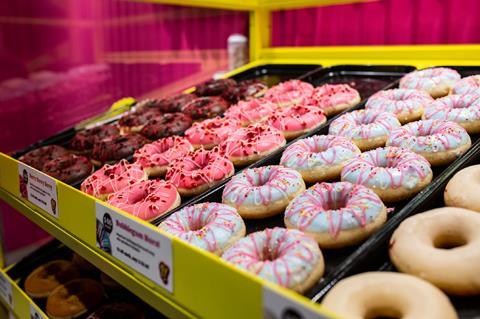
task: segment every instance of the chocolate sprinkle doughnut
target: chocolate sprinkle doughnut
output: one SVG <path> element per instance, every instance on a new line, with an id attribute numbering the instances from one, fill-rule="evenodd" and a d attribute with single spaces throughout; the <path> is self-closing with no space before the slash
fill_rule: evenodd
<path id="1" fill-rule="evenodd" d="M 120 127 L 129 129 L 129 130 L 138 132 L 148 121 L 162 115 L 161 110 L 154 108 L 140 108 L 134 112 L 127 114 L 120 118 L 118 122 Z"/>
<path id="2" fill-rule="evenodd" d="M 98 143 L 94 145 L 92 152 L 91 158 L 94 164 L 99 166 L 106 163 L 113 163 L 121 159 L 127 158 L 133 155 L 133 153 L 144 145 L 150 143 L 150 141 L 141 135 L 133 133 L 122 136 L 118 136 L 109 139 L 105 139 Z"/>
<path id="3" fill-rule="evenodd" d="M 42 170 L 44 165 L 46 162 L 54 159 L 63 155 L 67 155 L 68 151 L 64 148 L 60 146 L 54 145 L 47 145 L 49 146 L 44 146 L 29 152 L 20 157 L 18 160 L 26 164 L 39 170 Z"/>
<path id="4" fill-rule="evenodd" d="M 84 156 L 79 156 L 72 154 L 65 154 L 49 161 L 45 163 L 42 171 L 48 175 L 55 178 L 68 184 L 72 184 L 80 181 L 84 179 L 90 175 L 93 170 L 93 166 L 89 159 Z"/>
<path id="5" fill-rule="evenodd" d="M 202 97 L 194 100 L 189 103 L 183 107 L 182 112 L 188 115 L 193 119 L 201 119 L 212 118 L 221 115 L 229 108 L 230 104 L 224 99 L 220 97 Z"/>
<path id="6" fill-rule="evenodd" d="M 156 140 L 161 138 L 170 136 L 175 135 L 182 135 L 192 124 L 192 119 L 187 115 L 180 113 L 166 113 L 161 116 L 150 121 L 145 125 L 141 131 L 141 134 L 148 138 L 152 140 Z"/>
<path id="7" fill-rule="evenodd" d="M 213 79 L 196 86 L 195 91 L 196 96 L 217 96 L 222 94 L 228 89 L 237 85 L 236 81 L 232 79 L 223 79 L 213 80 Z"/>
<path id="8" fill-rule="evenodd" d="M 180 112 L 183 106 L 190 102 L 196 98 L 196 96 L 192 94 L 180 94 L 174 96 L 161 99 L 150 99 L 142 101 L 136 106 L 140 109 L 145 108 L 152 108 L 157 109 L 164 113 L 171 113 Z"/>
<path id="9" fill-rule="evenodd" d="M 88 153 L 92 150 L 94 145 L 102 140 L 106 138 L 111 138 L 120 134 L 118 127 L 111 125 L 102 125 L 94 128 L 77 132 L 69 144 L 70 149 L 76 152 L 81 153 Z"/>

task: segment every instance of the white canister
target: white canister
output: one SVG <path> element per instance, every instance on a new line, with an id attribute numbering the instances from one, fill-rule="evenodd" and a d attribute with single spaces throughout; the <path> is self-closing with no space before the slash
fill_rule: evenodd
<path id="1" fill-rule="evenodd" d="M 248 48 L 247 44 L 248 40 L 244 35 L 238 34 L 233 34 L 228 37 L 228 54 L 229 70 L 235 69 L 243 65 L 248 63 Z"/>

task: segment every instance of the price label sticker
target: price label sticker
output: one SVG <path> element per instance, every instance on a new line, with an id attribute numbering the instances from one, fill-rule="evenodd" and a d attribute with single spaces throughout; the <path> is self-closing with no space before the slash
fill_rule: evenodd
<path id="1" fill-rule="evenodd" d="M 267 286 L 263 286 L 263 318 L 266 319 L 328 319 L 330 318 L 321 315 L 316 312 L 308 307 L 296 301 L 278 293 Z"/>
<path id="2" fill-rule="evenodd" d="M 173 294 L 173 268 L 172 245 L 171 239 L 154 230 L 143 225 L 97 202 L 96 205 L 96 243 L 97 247 L 113 256 L 169 291 Z"/>
<path id="3" fill-rule="evenodd" d="M 41 313 L 37 308 L 37 307 L 32 304 L 30 304 L 30 319 L 49 319 Z"/>
<path id="4" fill-rule="evenodd" d="M 58 218 L 58 205 L 56 181 L 47 175 L 32 168 L 22 163 L 18 163 L 19 183 L 19 190 L 20 196 L 56 218 Z"/>
<path id="5" fill-rule="evenodd" d="M 12 291 L 12 287 L 11 283 L 3 272 L 0 272 L 0 298 L 1 298 L 9 305 L 11 309 L 14 309 L 14 304 Z"/>

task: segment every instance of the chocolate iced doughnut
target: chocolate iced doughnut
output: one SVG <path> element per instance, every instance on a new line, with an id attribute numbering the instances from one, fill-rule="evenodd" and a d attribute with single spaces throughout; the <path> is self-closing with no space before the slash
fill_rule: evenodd
<path id="1" fill-rule="evenodd" d="M 161 112 L 168 113 L 180 112 L 182 107 L 188 103 L 196 98 L 196 96 L 192 94 L 179 94 L 177 95 L 160 99 L 149 99 L 142 101 L 137 104 L 138 109 L 148 108 L 152 108 L 160 110 Z"/>
<path id="2" fill-rule="evenodd" d="M 185 105 L 182 109 L 182 113 L 189 115 L 193 119 L 204 119 L 211 118 L 222 115 L 226 111 L 230 105 L 226 100 L 220 97 L 213 96 L 211 97 L 201 97 L 194 100 Z"/>
<path id="3" fill-rule="evenodd" d="M 123 134 L 124 133 L 135 132 L 139 132 L 144 126 L 147 122 L 153 119 L 162 115 L 161 110 L 154 108 L 141 108 L 136 111 L 125 115 L 119 119 L 118 123 Z"/>
<path id="4" fill-rule="evenodd" d="M 87 157 L 83 156 L 79 156 L 72 154 L 65 154 L 51 160 L 45 163 L 43 167 L 42 171 L 48 175 L 68 184 L 72 184 L 79 181 L 83 180 L 91 174 L 93 170 L 93 166 Z"/>
<path id="5" fill-rule="evenodd" d="M 216 96 L 220 95 L 230 88 L 236 86 L 237 82 L 235 80 L 231 79 L 223 79 L 213 80 L 214 79 L 207 81 L 195 87 L 195 94 L 199 96 Z"/>
<path id="6" fill-rule="evenodd" d="M 49 146 L 44 146 L 29 152 L 21 156 L 18 160 L 26 164 L 39 170 L 41 170 L 46 162 L 54 159 L 63 155 L 67 155 L 68 151 L 64 148 L 60 146 L 54 145 L 47 145 Z"/>
<path id="7" fill-rule="evenodd" d="M 112 164 L 121 159 L 127 158 L 133 155 L 133 153 L 144 145 L 150 142 L 148 139 L 139 134 L 132 133 L 127 135 L 121 136 L 117 136 L 109 139 L 105 139 L 98 143 L 94 145 L 91 156 L 92 163 L 97 166 L 100 166 L 106 163 Z"/>
<path id="8" fill-rule="evenodd" d="M 77 132 L 69 144 L 70 149 L 75 152 L 79 154 L 85 154 L 91 152 L 95 144 L 106 138 L 109 138 L 120 135 L 120 131 L 117 126 L 111 125 L 104 125 L 96 127 L 90 129 L 84 130 Z"/>
<path id="9" fill-rule="evenodd" d="M 259 80 L 254 79 L 250 80 L 243 81 L 239 83 L 235 86 L 228 89 L 222 94 L 222 97 L 233 104 L 241 100 L 248 100 L 262 96 L 267 90 L 268 86 Z"/>
<path id="10" fill-rule="evenodd" d="M 152 140 L 156 140 L 164 137 L 168 137 L 174 135 L 181 135 L 190 127 L 192 123 L 192 119 L 187 115 L 180 113 L 166 113 L 150 121 L 145 125 L 141 131 L 142 135 Z"/>

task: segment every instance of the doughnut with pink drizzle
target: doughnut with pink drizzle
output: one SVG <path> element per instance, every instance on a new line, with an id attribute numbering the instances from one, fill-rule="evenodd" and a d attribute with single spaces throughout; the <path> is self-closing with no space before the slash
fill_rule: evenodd
<path id="1" fill-rule="evenodd" d="M 104 201 L 111 194 L 120 190 L 141 180 L 147 180 L 147 175 L 140 165 L 134 164 L 130 164 L 125 160 L 121 160 L 120 162 L 114 165 L 105 164 L 103 167 L 95 172 L 86 179 L 85 179 L 81 185 L 81 191 L 98 198 Z"/>
<path id="2" fill-rule="evenodd" d="M 128 186 L 114 193 L 109 196 L 107 202 L 111 205 L 123 210 L 132 215 L 146 221 L 151 221 L 180 205 L 180 197 L 176 189 L 171 183 L 160 180 L 143 180 Z"/>
<path id="3" fill-rule="evenodd" d="M 264 120 L 275 111 L 278 107 L 277 105 L 265 99 L 260 98 L 258 99 L 254 99 L 247 101 L 241 101 L 237 104 L 229 108 L 223 115 L 228 119 L 239 121 L 241 122 L 242 126 L 247 126 L 252 123 L 259 122 Z"/>
<path id="4" fill-rule="evenodd" d="M 318 127 L 326 122 L 326 118 L 322 110 L 317 107 L 313 106 L 297 105 L 278 110 L 267 118 L 266 123 L 281 131 L 287 140 L 290 140 L 300 136 Z"/>
<path id="5" fill-rule="evenodd" d="M 393 113 L 376 111 L 377 110 L 358 110 L 344 114 L 332 122 L 329 127 L 329 134 L 334 135 L 343 136 L 349 138 L 363 151 L 373 149 L 379 147 L 384 146 L 388 135 L 389 135 L 392 130 L 401 126 L 401 124 Z"/>
<path id="6" fill-rule="evenodd" d="M 235 176 L 227 183 L 223 191 L 222 198 L 222 202 L 236 208 L 238 212 L 243 218 L 252 219 L 266 218 L 281 213 L 293 198 L 305 190 L 305 184 L 300 173 L 292 169 L 276 165 L 247 169 Z"/>
<path id="7" fill-rule="evenodd" d="M 246 228 L 242 219 L 235 209 L 227 205 L 218 203 L 202 203 L 186 207 L 176 212 L 170 216 L 157 227 L 195 246 L 221 256 L 225 250 L 238 240 L 245 236 Z"/>
<path id="8" fill-rule="evenodd" d="M 350 140 L 344 137 L 331 135 L 318 135 L 299 140 L 286 148 L 280 160 L 280 165 L 297 170 L 302 176 L 305 181 L 311 183 L 321 181 L 337 179 L 340 175 L 343 166 L 352 158 L 361 153 L 358 147 Z"/>
<path id="9" fill-rule="evenodd" d="M 351 87 L 347 84 L 326 84 L 319 87 L 315 88 L 311 97 L 310 98 L 310 104 L 315 105 L 319 107 L 324 111 L 327 116 L 332 116 L 352 107 L 359 103 L 361 99 L 359 92 Z"/>
<path id="10" fill-rule="evenodd" d="M 471 140 L 466 130 L 456 123 L 451 121 L 431 120 L 424 120 L 411 123 L 396 129 L 392 131 L 387 140 L 387 146 L 393 146 L 407 149 L 421 155 L 429 161 L 431 165 L 444 165 L 453 161 L 468 150 L 471 145 Z"/>
<path id="11" fill-rule="evenodd" d="M 473 134 L 480 133 L 480 96 L 473 94 L 466 94 L 462 95 L 450 95 L 436 100 L 425 108 L 423 119 L 427 119 L 446 120 L 456 122 L 466 129 L 468 133 Z"/>
<path id="12" fill-rule="evenodd" d="M 354 158 L 342 169 L 341 176 L 341 180 L 366 186 L 375 191 L 384 202 L 395 202 L 411 197 L 420 191 L 430 183 L 432 179 L 432 171 L 429 162 L 420 155 L 405 149 L 394 147 L 384 147 L 363 153 Z"/>
<path id="13" fill-rule="evenodd" d="M 360 243 L 381 227 L 385 223 L 387 215 L 386 207 L 376 193 L 367 187 L 346 182 L 338 182 L 334 183 L 318 183 L 295 198 L 286 209 L 284 220 L 287 228 L 300 230 L 315 238 L 321 248 L 339 248 Z"/>
<path id="14" fill-rule="evenodd" d="M 206 149 L 211 149 L 216 146 L 222 141 L 226 139 L 229 135 L 241 127 L 240 122 L 236 120 L 217 117 L 216 118 L 204 120 L 200 122 L 196 122 L 184 133 L 189 142 L 196 148 L 202 147 Z"/>
<path id="15" fill-rule="evenodd" d="M 230 160 L 215 148 L 209 151 L 202 148 L 191 152 L 173 161 L 167 171 L 165 179 L 169 181 L 176 186 L 179 193 L 183 196 L 192 196 L 197 195 L 216 185 L 227 178 L 233 175 L 234 171 L 234 166 Z"/>
<path id="16" fill-rule="evenodd" d="M 447 95 L 461 77 L 457 71 L 447 68 L 428 68 L 430 69 L 419 70 L 411 72 L 402 77 L 400 81 L 400 88 L 407 89 L 416 89 L 425 91 L 435 98 Z"/>
<path id="17" fill-rule="evenodd" d="M 451 93 L 454 94 L 474 94 L 480 96 L 480 75 L 474 75 L 463 78 L 456 83 L 453 88 Z"/>
<path id="18" fill-rule="evenodd" d="M 322 277 L 324 270 L 324 263 L 323 256 L 315 240 L 300 231 L 276 227 L 253 233 L 235 243 L 223 254 L 222 258 L 227 261 L 238 267 L 254 274 L 266 280 L 301 293 L 306 291 L 312 286 Z"/>
<path id="19" fill-rule="evenodd" d="M 286 141 L 282 133 L 276 129 L 267 125 L 259 123 L 255 123 L 243 128 L 239 129 L 233 133 L 225 140 L 220 144 L 220 148 L 229 158 L 235 165 L 242 166 L 255 162 L 285 145 Z"/>
<path id="20" fill-rule="evenodd" d="M 308 101 L 311 96 L 313 92 L 314 88 L 311 84 L 298 80 L 290 80 L 279 84 L 267 90 L 264 97 L 274 103 L 281 107 L 286 107 L 295 105 L 300 104 L 304 104 Z"/>
<path id="21" fill-rule="evenodd" d="M 174 160 L 181 157 L 194 150 L 194 148 L 186 138 L 177 136 L 173 136 L 160 139 L 152 143 L 145 145 L 134 153 L 134 157 L 135 163 L 141 166 L 145 170 L 149 177 L 159 177 L 165 175 L 168 165 Z"/>
<path id="22" fill-rule="evenodd" d="M 394 113 L 402 124 L 420 119 L 423 113 L 424 107 L 435 100 L 430 95 L 423 91 L 410 89 L 392 89 L 388 90 L 380 91 L 370 97 L 365 106 L 366 109 L 371 109 L 383 112 L 389 112 Z"/>

